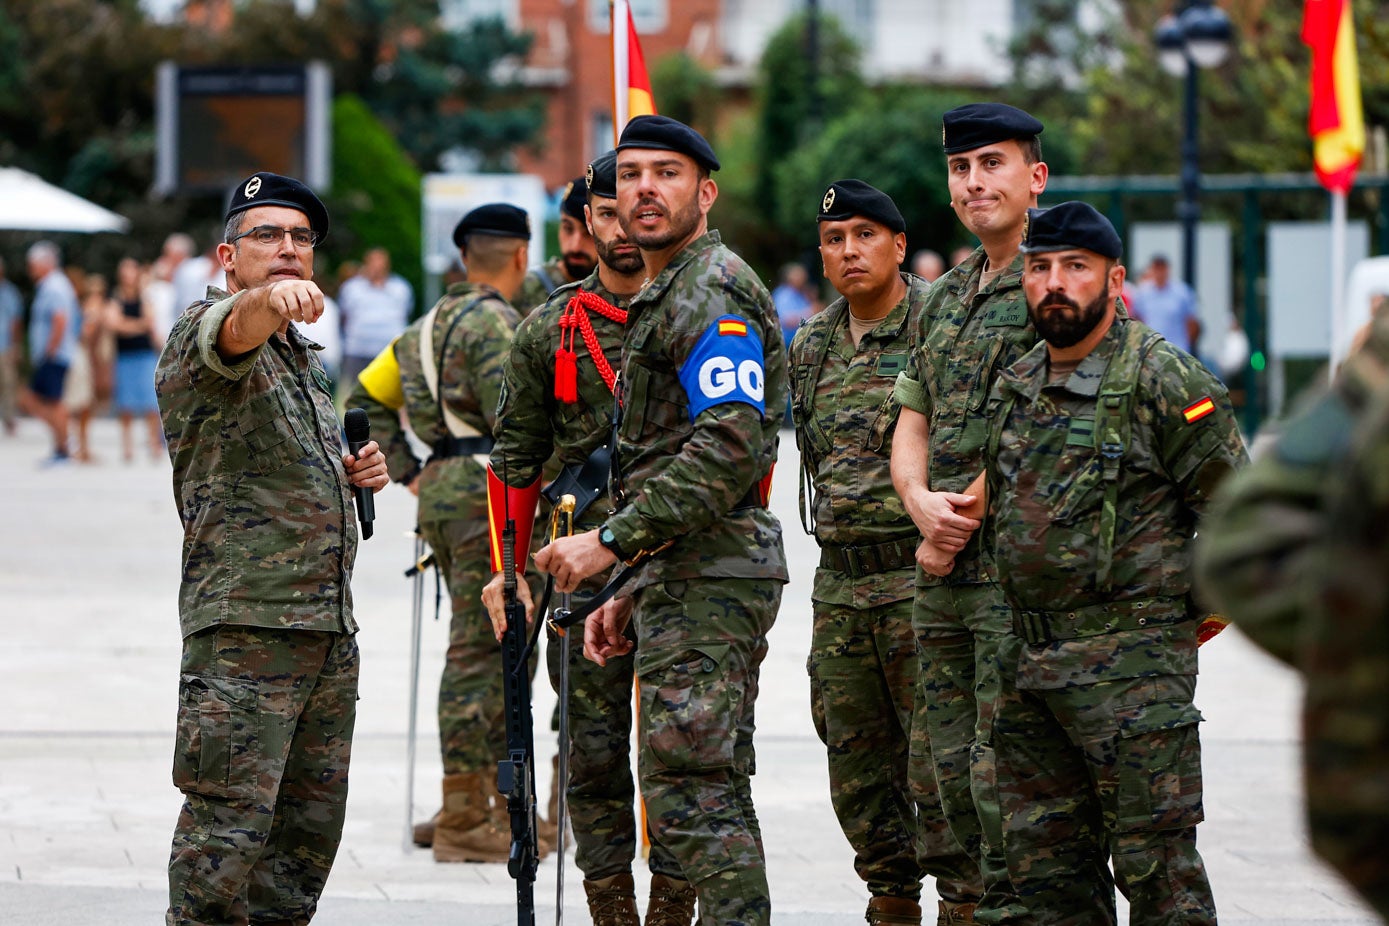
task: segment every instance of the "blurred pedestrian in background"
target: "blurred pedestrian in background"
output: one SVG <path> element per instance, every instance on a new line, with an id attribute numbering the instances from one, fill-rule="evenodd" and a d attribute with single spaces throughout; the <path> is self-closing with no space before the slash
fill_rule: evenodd
<path id="1" fill-rule="evenodd" d="M 158 334 L 153 308 L 141 291 L 142 269 L 134 258 L 124 258 L 118 265 L 116 290 L 106 306 L 106 326 L 115 336 L 115 375 L 114 408 L 120 421 L 122 457 L 126 463 L 134 459 L 132 421 L 135 416 L 141 416 L 146 422 L 148 447 L 152 460 L 162 459 L 164 451 L 154 387 L 155 363 L 163 341 Z"/>

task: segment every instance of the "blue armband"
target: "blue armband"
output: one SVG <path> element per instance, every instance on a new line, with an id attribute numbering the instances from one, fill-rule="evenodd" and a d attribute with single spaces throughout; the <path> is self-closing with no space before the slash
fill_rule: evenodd
<path id="1" fill-rule="evenodd" d="M 753 406 L 761 414 L 765 414 L 764 392 L 765 388 L 764 353 L 759 334 L 747 321 L 732 315 L 724 315 L 715 320 L 700 338 L 679 371 L 679 379 L 687 395 L 691 422 L 703 411 L 718 404 L 740 402 Z"/>

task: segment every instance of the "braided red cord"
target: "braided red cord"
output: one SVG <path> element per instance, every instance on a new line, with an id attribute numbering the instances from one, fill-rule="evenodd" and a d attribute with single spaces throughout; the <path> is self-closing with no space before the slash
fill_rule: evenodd
<path id="1" fill-rule="evenodd" d="M 562 350 L 566 348 L 565 333 L 568 328 L 568 352 L 573 352 L 574 329 L 578 330 L 602 378 L 611 393 L 615 387 L 616 375 L 607 360 L 587 312 L 593 311 L 612 321 L 625 325 L 628 317 L 627 311 L 614 306 L 595 293 L 580 290 L 569 300 L 559 319 L 561 334 L 560 344 Z"/>

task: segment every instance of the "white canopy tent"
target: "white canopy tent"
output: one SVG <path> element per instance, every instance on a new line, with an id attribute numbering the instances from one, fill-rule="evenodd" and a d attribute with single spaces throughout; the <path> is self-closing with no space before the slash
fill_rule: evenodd
<path id="1" fill-rule="evenodd" d="M 125 232 L 130 224 L 126 218 L 47 182 L 38 176 L 18 168 L 0 167 L 0 229 L 14 230 L 93 233 L 98 232 Z"/>

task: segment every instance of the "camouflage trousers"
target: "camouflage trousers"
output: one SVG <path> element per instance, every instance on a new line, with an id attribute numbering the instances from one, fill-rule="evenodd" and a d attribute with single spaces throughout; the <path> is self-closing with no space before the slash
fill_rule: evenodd
<path id="1" fill-rule="evenodd" d="M 582 624 L 569 631 L 568 784 L 565 797 L 574 835 L 576 864 L 586 879 L 596 880 L 631 871 L 637 848 L 636 786 L 631 773 L 630 750 L 635 654 L 609 659 L 605 667 L 583 658 Z M 648 861 L 649 871 L 683 880 L 681 866 L 665 847 L 653 842 Z M 553 689 L 559 694 L 562 647 L 556 632 L 547 630 L 547 668 Z M 572 605 L 576 607 L 588 597 L 576 592 Z"/>
<path id="2" fill-rule="evenodd" d="M 1196 824 L 1203 818 L 1198 713 L 1192 703 L 1196 677 L 1172 675 L 1119 680 L 1055 689 L 1020 691 L 1006 682 L 995 720 L 994 741 L 1006 854 L 1012 882 L 1028 912 L 1027 923 L 1042 926 L 1103 926 L 1115 923 L 1115 881 L 1131 904 L 1129 922 L 1135 926 L 1193 926 L 1216 923 L 1214 899 L 1196 843 Z M 1004 647 L 1005 658 L 1018 652 L 1023 641 L 1011 637 Z"/>
<path id="3" fill-rule="evenodd" d="M 505 754 L 505 742 L 502 659 L 500 646 L 493 636 L 490 620 L 481 602 L 482 589 L 492 575 L 485 517 L 480 519 L 421 522 L 419 531 L 433 551 L 439 572 L 447 584 L 451 602 L 449 642 L 440 684 L 437 712 L 444 775 L 493 770 Z"/>
<path id="4" fill-rule="evenodd" d="M 932 585 L 918 584 L 912 619 L 922 662 L 911 734 L 911 780 L 919 803 L 930 804 L 932 787 L 937 788 L 943 814 L 958 843 L 978 860 L 984 891 L 974 917 L 981 923 L 1010 922 L 1020 911 L 1008 881 L 994 768 L 993 721 L 1002 673 L 998 648 L 1011 629 L 1011 610 L 999 586 L 990 582 Z"/>
<path id="5" fill-rule="evenodd" d="M 954 902 L 975 902 L 980 894 L 978 866 L 955 839 L 945 821 L 933 780 L 921 790 L 924 800 L 917 804 L 908 776 L 909 741 L 919 664 L 911 621 L 912 599 L 862 608 L 813 600 L 814 623 L 807 667 L 810 678 L 811 712 L 818 735 L 827 748 L 831 801 L 844 834 L 855 851 L 855 869 L 873 895 L 919 899 L 923 874 L 936 877 L 939 897 Z"/>
<path id="6" fill-rule="evenodd" d="M 175 830 L 169 867 L 170 903 L 165 922 L 171 926 L 188 924 L 309 923 L 331 869 L 343 829 L 359 672 L 359 653 L 353 635 L 224 625 L 191 634 L 183 643 L 173 781 L 186 797 Z"/>
<path id="7" fill-rule="evenodd" d="M 640 686 L 639 767 L 653 841 L 671 853 L 697 892 L 701 926 L 764 926 L 770 921 L 770 902 L 760 828 L 752 799 L 754 708 L 758 693 L 760 666 L 768 650 L 767 634 L 774 623 L 782 592 L 781 582 L 769 579 L 716 578 L 668 581 L 643 587 L 636 594 L 637 673 Z"/>

